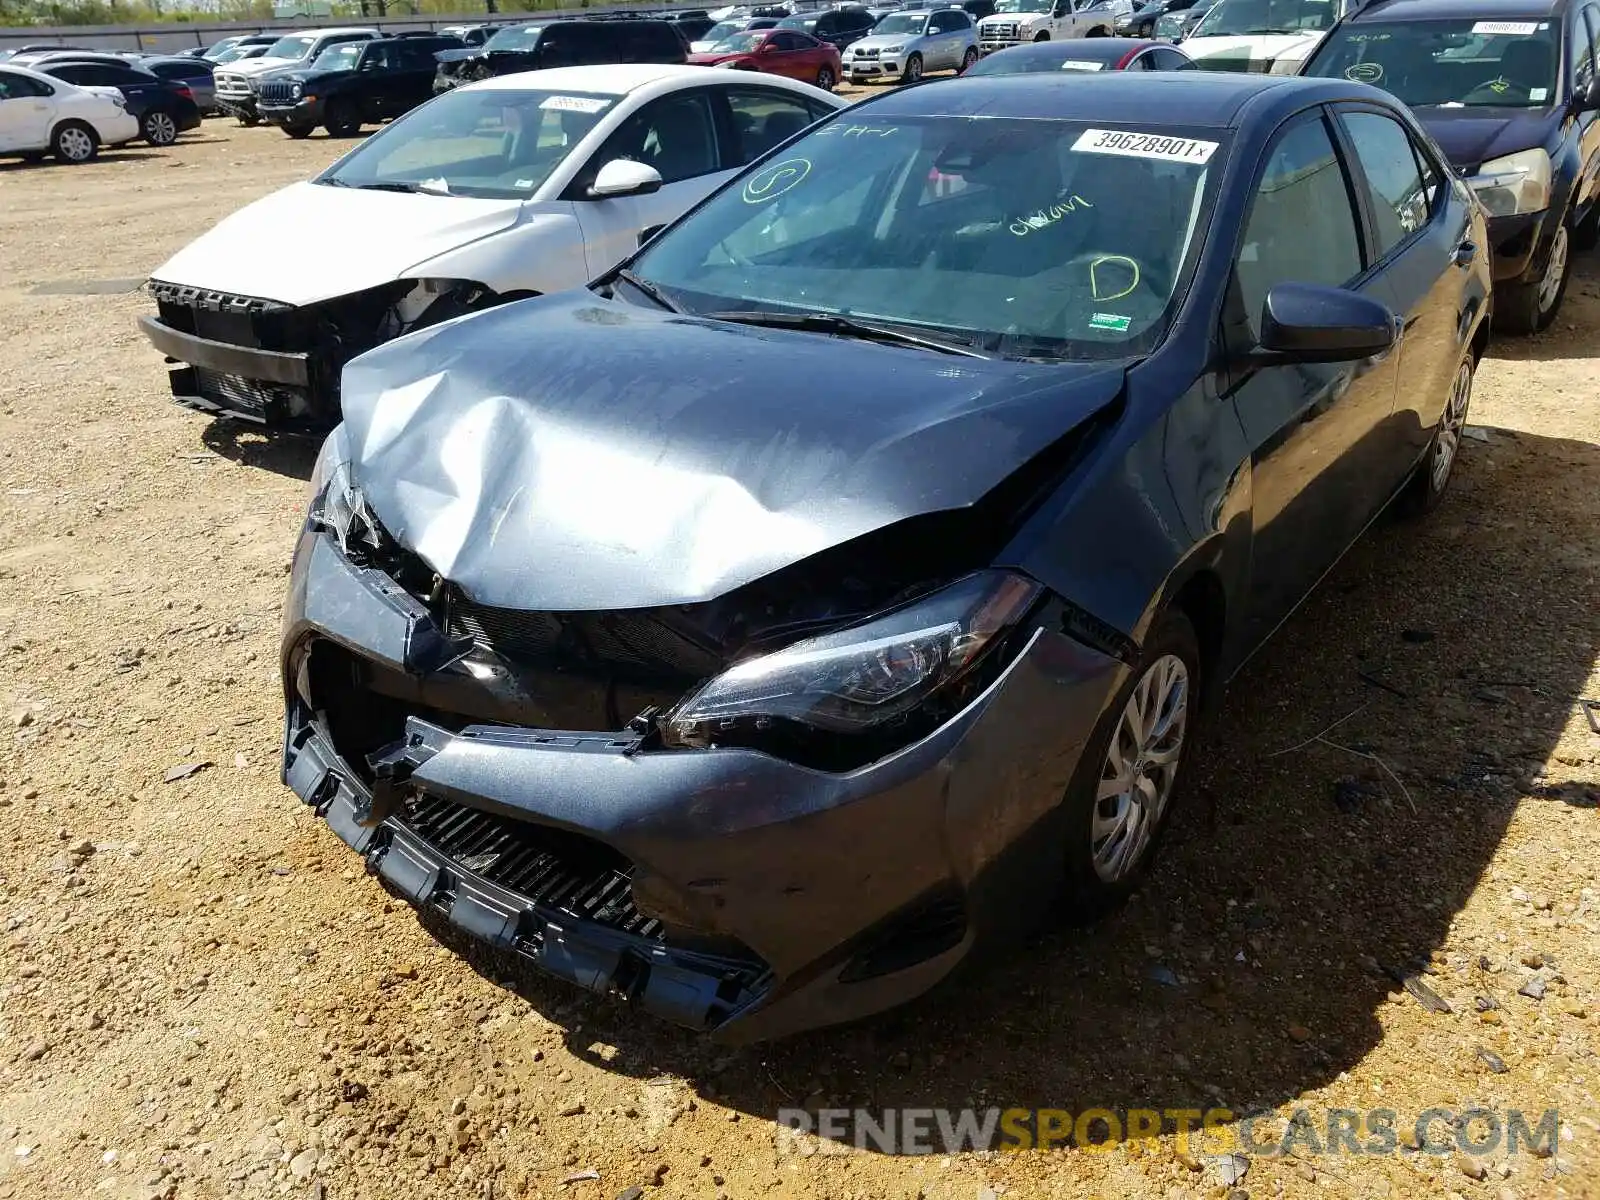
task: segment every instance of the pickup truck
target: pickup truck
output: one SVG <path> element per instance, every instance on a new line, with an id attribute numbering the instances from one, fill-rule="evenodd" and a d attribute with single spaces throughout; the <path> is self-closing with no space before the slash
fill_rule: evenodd
<path id="1" fill-rule="evenodd" d="M 308 65 L 329 47 L 348 42 L 369 40 L 383 36 L 375 28 L 336 28 L 286 34 L 269 46 L 261 56 L 242 62 L 231 63 L 215 71 L 215 94 L 218 107 L 246 126 L 258 125 L 261 119 L 256 107 L 256 84 L 260 76 L 281 69 Z"/>
<path id="2" fill-rule="evenodd" d="M 1116 14 L 1110 6 L 1098 5 L 1091 7 L 1091 0 L 1021 0 L 998 0 L 995 12 L 978 23 L 979 52 L 986 55 L 1012 46 L 1039 41 L 1112 35 Z"/>
<path id="3" fill-rule="evenodd" d="M 257 111 L 263 119 L 283 129 L 291 138 L 306 138 L 320 124 L 333 137 L 355 136 L 365 124 L 375 124 L 401 115 L 432 97 L 436 52 L 463 47 L 462 39 L 451 35 L 389 37 L 332 46 L 305 69 L 277 71 L 257 81 Z"/>

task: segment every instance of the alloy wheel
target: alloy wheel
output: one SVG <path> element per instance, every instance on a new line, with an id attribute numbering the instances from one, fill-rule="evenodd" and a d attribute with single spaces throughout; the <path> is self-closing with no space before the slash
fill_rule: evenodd
<path id="1" fill-rule="evenodd" d="M 1147 667 L 1132 690 L 1117 723 L 1102 768 L 1091 819 L 1091 852 L 1096 873 L 1106 883 L 1117 883 L 1136 868 L 1150 844 L 1172 793 L 1186 737 L 1190 695 L 1189 671 L 1181 657 L 1167 653 Z"/>
<path id="2" fill-rule="evenodd" d="M 821 89 L 827 91 L 832 91 L 836 81 L 832 70 L 825 66 L 819 69 L 817 80 L 817 86 Z"/>
<path id="3" fill-rule="evenodd" d="M 84 130 L 74 127 L 63 131 L 59 136 L 59 146 L 62 154 L 71 162 L 86 162 L 93 156 L 94 144 L 92 137 Z"/>
<path id="4" fill-rule="evenodd" d="M 1567 270 L 1569 254 L 1569 231 L 1564 221 L 1553 238 L 1545 272 L 1539 285 L 1538 298 L 1539 309 L 1542 314 L 1551 309 L 1560 295 L 1563 281 Z"/>
<path id="5" fill-rule="evenodd" d="M 1473 365 L 1469 359 L 1459 367 L 1436 437 L 1432 463 L 1430 467 L 1432 488 L 1436 491 L 1442 491 L 1449 478 L 1461 441 L 1469 407 L 1473 380 Z"/>
<path id="6" fill-rule="evenodd" d="M 977 62 L 978 55 L 976 50 L 969 48 L 966 52 L 957 73 L 964 74 Z"/>
<path id="7" fill-rule="evenodd" d="M 177 138 L 177 128 L 171 116 L 163 112 L 154 112 L 147 116 L 145 122 L 145 134 L 147 141 L 154 145 L 161 146 L 171 145 Z"/>
<path id="8" fill-rule="evenodd" d="M 921 56 L 914 55 L 907 61 L 904 71 L 904 78 L 906 83 L 916 83 L 920 81 L 923 71 Z"/>

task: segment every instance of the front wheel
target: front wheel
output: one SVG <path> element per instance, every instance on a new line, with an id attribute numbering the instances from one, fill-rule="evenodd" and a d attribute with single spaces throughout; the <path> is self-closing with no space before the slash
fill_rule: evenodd
<path id="1" fill-rule="evenodd" d="M 965 53 L 958 69 L 959 73 L 964 74 L 974 66 L 978 60 L 979 55 L 976 48 L 969 47 Z"/>
<path id="2" fill-rule="evenodd" d="M 1432 511 L 1442 500 L 1458 457 L 1469 409 L 1476 364 L 1475 354 L 1469 349 L 1458 369 L 1444 411 L 1436 428 L 1428 450 L 1400 497 L 1399 506 L 1403 514 L 1419 516 Z"/>
<path id="3" fill-rule="evenodd" d="M 1101 37 L 1106 37 L 1110 36 L 1110 32 L 1106 27 L 1100 26 L 1092 29 L 1085 35 L 1090 38 Z"/>
<path id="4" fill-rule="evenodd" d="M 238 124 L 242 127 L 250 128 L 259 125 L 262 119 L 254 115 L 247 115 L 242 113 L 237 115 Z"/>
<path id="5" fill-rule="evenodd" d="M 151 111 L 146 114 L 141 124 L 141 132 L 146 141 L 152 146 L 163 147 L 172 145 L 178 139 L 178 132 L 175 120 L 169 113 L 162 111 Z"/>
<path id="6" fill-rule="evenodd" d="M 831 67 L 824 65 L 818 71 L 816 79 L 816 86 L 825 91 L 832 91 L 837 81 L 835 73 Z"/>
<path id="7" fill-rule="evenodd" d="M 1145 642 L 1140 661 L 1104 713 L 1085 750 L 1063 801 L 1066 899 L 1072 916 L 1091 919 L 1117 906 L 1135 889 L 1152 861 L 1171 810 L 1176 787 L 1189 755 L 1201 681 L 1199 645 L 1193 626 L 1181 611 L 1171 610 L 1159 616 Z"/>
<path id="8" fill-rule="evenodd" d="M 1497 290 L 1495 314 L 1496 326 L 1514 334 L 1534 334 L 1548 328 L 1559 312 L 1570 278 L 1572 238 L 1567 219 L 1565 215 L 1551 242 L 1544 270 L 1537 281 L 1504 285 Z"/>
<path id="9" fill-rule="evenodd" d="M 1035 43 L 1040 43 L 1049 41 L 1050 39 L 1048 32 L 1041 32 L 1033 39 Z"/>
<path id="10" fill-rule="evenodd" d="M 340 100 L 330 104 L 325 128 L 331 137 L 348 137 L 357 135 L 361 129 L 362 123 L 361 115 L 350 101 Z"/>
<path id="11" fill-rule="evenodd" d="M 91 127 L 79 121 L 67 121 L 57 127 L 52 137 L 51 152 L 58 161 L 69 164 L 83 164 L 95 159 L 99 149 L 99 138 Z"/>
<path id="12" fill-rule="evenodd" d="M 308 138 L 315 129 L 315 125 L 308 124 L 285 124 L 282 128 L 286 135 L 297 140 Z"/>
<path id="13" fill-rule="evenodd" d="M 920 54 L 914 53 L 906 61 L 901 80 L 902 84 L 914 84 L 920 81 L 923 75 L 923 61 Z"/>

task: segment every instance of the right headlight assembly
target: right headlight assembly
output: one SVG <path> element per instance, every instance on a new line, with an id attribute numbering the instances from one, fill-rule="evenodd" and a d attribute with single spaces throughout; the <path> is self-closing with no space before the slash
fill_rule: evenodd
<path id="1" fill-rule="evenodd" d="M 1552 175 L 1552 161 L 1544 149 L 1532 149 L 1488 161 L 1468 181 L 1490 216 L 1510 216 L 1541 211 L 1549 206 Z"/>
<path id="2" fill-rule="evenodd" d="M 968 700 L 978 684 L 993 676 L 979 669 L 1029 612 L 1043 589 L 1027 577 L 1005 571 L 979 572 L 866 622 L 741 662 L 703 685 L 663 718 L 659 726 L 664 744 L 682 747 L 741 745 L 785 751 L 826 742 L 826 749 L 789 755 L 828 766 L 858 765 L 930 731 Z"/>

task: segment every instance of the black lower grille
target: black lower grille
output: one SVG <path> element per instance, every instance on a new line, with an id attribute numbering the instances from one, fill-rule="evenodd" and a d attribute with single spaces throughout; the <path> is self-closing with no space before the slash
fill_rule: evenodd
<path id="1" fill-rule="evenodd" d="M 446 857 L 485 880 L 525 897 L 534 905 L 640 937 L 663 940 L 662 923 L 639 913 L 634 906 L 631 886 L 632 864 L 609 847 L 569 831 L 503 817 L 429 795 L 412 794 L 406 801 L 399 822 Z"/>
<path id="2" fill-rule="evenodd" d="M 194 368 L 195 388 L 202 397 L 225 407 L 262 419 L 285 418 L 303 413 L 307 407 L 303 394 L 296 388 L 264 382 L 202 368 Z"/>

